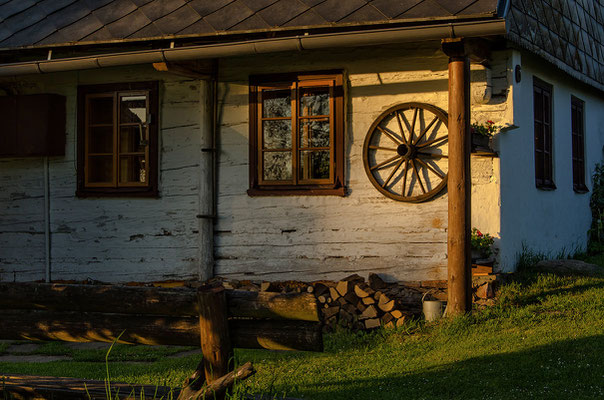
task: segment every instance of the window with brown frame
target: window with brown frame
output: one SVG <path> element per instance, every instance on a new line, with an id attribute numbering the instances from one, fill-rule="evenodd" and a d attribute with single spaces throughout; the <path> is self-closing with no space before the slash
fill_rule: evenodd
<path id="1" fill-rule="evenodd" d="M 552 140 L 552 86 L 534 77 L 533 87 L 534 103 L 534 141 L 535 163 L 535 179 L 537 188 L 548 190 L 552 190 L 556 188 L 553 179 Z"/>
<path id="2" fill-rule="evenodd" d="M 255 77 L 250 77 L 250 184 L 249 195 L 345 195 L 344 185 L 343 78 L 341 73 L 322 73 L 289 74 Z"/>
<path id="3" fill-rule="evenodd" d="M 78 196 L 157 196 L 157 175 L 158 130 L 157 123 L 158 95 L 158 82 L 137 82 L 135 83 L 111 84 L 80 86 L 78 90 Z"/>
<path id="4" fill-rule="evenodd" d="M 573 184 L 573 188 L 575 192 L 582 193 L 588 192 L 588 189 L 585 183 L 585 166 L 584 133 L 584 102 L 573 96 L 571 98 L 571 120 L 572 152 L 572 162 Z"/>

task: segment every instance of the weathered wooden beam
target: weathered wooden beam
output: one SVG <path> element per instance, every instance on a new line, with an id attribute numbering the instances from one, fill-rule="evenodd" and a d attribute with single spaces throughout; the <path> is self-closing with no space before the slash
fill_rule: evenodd
<path id="1" fill-rule="evenodd" d="M 199 311 L 200 341 L 201 345 L 206 382 L 211 383 L 230 372 L 232 368 L 234 360 L 234 355 L 231 343 L 227 312 L 227 300 L 224 287 L 215 287 L 203 286 L 198 289 L 197 295 L 198 299 Z"/>
<path id="2" fill-rule="evenodd" d="M 470 243 L 471 221 L 471 183 L 470 160 L 471 143 L 470 130 L 470 65 L 465 40 L 460 38 L 442 40 L 442 49 L 449 57 L 449 96 L 448 149 L 449 153 L 448 164 L 448 243 L 447 247 L 448 261 L 448 298 L 447 311 L 449 315 L 456 315 L 471 311 L 471 260 Z"/>
<path id="3" fill-rule="evenodd" d="M 52 400 L 63 399 L 74 399 L 103 400 L 107 399 L 107 390 L 105 381 L 60 377 L 37 376 L 14 374 L 2 375 L 2 381 L 0 385 L 0 398 L 5 399 L 39 400 L 44 399 Z M 124 383 L 111 382 L 111 399 L 150 399 L 169 398 L 172 388 L 152 385 L 132 385 Z"/>
<path id="4" fill-rule="evenodd" d="M 194 62 L 181 62 L 177 63 L 171 62 L 167 62 L 153 63 L 154 69 L 161 72 L 166 72 L 185 77 L 203 80 L 208 80 L 212 78 L 212 73 L 208 69 L 206 64 L 201 64 Z"/>
<path id="5" fill-rule="evenodd" d="M 186 316 L 180 317 L 167 317 L 131 314 L 117 314 L 35 310 L 0 310 L 0 340 L 53 340 L 73 342 L 112 342 L 123 332 L 119 342 L 132 344 L 200 346 L 199 318 Z M 228 321 L 232 345 L 236 348 L 250 348 L 278 350 L 321 351 L 323 347 L 322 340 L 321 327 L 319 323 L 300 321 L 256 321 L 248 319 L 233 319 Z"/>
<path id="6" fill-rule="evenodd" d="M 29 309 L 63 311 L 99 312 L 114 311 L 125 314 L 141 314 L 175 316 L 198 316 L 196 290 L 191 288 L 171 289 L 152 287 L 136 287 L 112 285 L 85 285 L 28 283 L 0 283 L 0 309 Z M 318 322 L 320 318 L 315 297 L 308 293 L 282 293 L 228 290 L 227 293 L 229 317 L 280 319 L 289 319 Z"/>
<path id="7" fill-rule="evenodd" d="M 243 365 L 223 376 L 215 380 L 206 386 L 196 390 L 186 386 L 181 391 L 177 400 L 191 400 L 224 398 L 226 390 L 233 385 L 235 381 L 241 381 L 256 373 L 250 361 Z"/>

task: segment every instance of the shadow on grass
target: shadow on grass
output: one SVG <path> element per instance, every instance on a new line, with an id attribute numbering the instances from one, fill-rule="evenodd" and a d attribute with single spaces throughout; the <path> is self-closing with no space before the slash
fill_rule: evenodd
<path id="1" fill-rule="evenodd" d="M 300 393 L 306 398 L 321 400 L 326 399 L 385 399 L 504 399 L 537 398 L 543 399 L 560 398 L 587 399 L 604 398 L 604 335 L 599 335 L 575 340 L 560 341 L 550 345 L 537 347 L 526 351 L 490 355 L 426 368 L 414 373 L 392 373 L 384 377 L 367 379 L 348 379 L 326 381 L 319 385 L 299 386 Z"/>

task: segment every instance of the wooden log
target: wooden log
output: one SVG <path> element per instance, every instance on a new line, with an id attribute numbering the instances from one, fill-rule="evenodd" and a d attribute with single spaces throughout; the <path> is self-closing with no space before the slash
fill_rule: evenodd
<path id="1" fill-rule="evenodd" d="M 448 232 L 447 250 L 448 258 L 448 316 L 454 316 L 471 311 L 472 302 L 471 285 L 471 258 L 470 247 L 471 213 L 470 129 L 470 67 L 465 38 L 449 38 L 442 40 L 442 49 L 449 58 L 449 79 L 448 152 Z"/>
<path id="2" fill-rule="evenodd" d="M 249 348 L 277 350 L 314 351 L 319 352 L 323 351 L 323 338 L 320 324 L 311 322 L 301 321 L 265 321 L 243 320 L 231 320 L 229 324 L 233 346 L 237 348 Z"/>
<path id="3" fill-rule="evenodd" d="M 340 297 L 341 297 L 339 293 L 336 289 L 335 287 L 331 287 L 329 288 L 330 298 L 331 296 L 332 300 L 336 300 Z"/>
<path id="4" fill-rule="evenodd" d="M 340 296 L 345 296 L 351 291 L 353 286 L 353 282 L 349 281 L 346 281 L 342 280 L 337 283 L 336 288 L 337 291 Z"/>
<path id="5" fill-rule="evenodd" d="M 369 284 L 371 288 L 377 291 L 387 287 L 389 285 L 378 275 L 374 273 L 370 273 L 368 277 Z"/>
<path id="6" fill-rule="evenodd" d="M 206 380 L 209 384 L 233 370 L 234 354 L 233 349 L 231 344 L 227 311 L 227 299 L 224 287 L 217 287 L 201 286 L 197 291 L 199 311 L 200 340 Z"/>
<path id="7" fill-rule="evenodd" d="M 187 288 L 171 289 L 152 287 L 132 287 L 116 285 L 82 285 L 31 283 L 0 283 L 0 309 L 30 309 L 64 311 L 99 312 L 117 312 L 125 314 L 143 314 L 173 316 L 198 316 L 196 293 L 194 289 Z M 291 319 L 306 321 L 320 321 L 315 297 L 311 294 L 260 292 L 252 292 L 237 290 L 227 290 L 229 317 L 254 318 Z"/>
<path id="8" fill-rule="evenodd" d="M 369 285 L 365 284 L 356 284 L 354 288 L 354 291 L 356 295 L 360 298 L 366 298 L 373 295 L 376 292 Z"/>
<path id="9" fill-rule="evenodd" d="M 376 318 L 378 314 L 376 308 L 373 306 L 368 306 L 359 317 L 359 319 L 363 320 L 364 319 Z"/>
<path id="10" fill-rule="evenodd" d="M 378 318 L 374 318 L 372 319 L 368 319 L 364 321 L 365 328 L 368 329 L 372 329 L 376 328 L 380 326 L 380 319 Z"/>
<path id="11" fill-rule="evenodd" d="M 256 373 L 250 361 L 219 378 L 215 380 L 206 386 L 196 389 L 191 386 L 185 386 L 179 395 L 177 400 L 195 400 L 208 398 L 209 399 L 216 399 L 223 398 L 227 389 L 232 386 L 234 382 L 243 380 Z"/>
<path id="12" fill-rule="evenodd" d="M 37 376 L 14 374 L 3 374 L 0 386 L 0 399 L 7 399 L 38 400 L 44 399 L 79 400 L 85 399 L 92 400 L 107 400 L 106 381 L 61 377 Z M 111 399 L 151 399 L 168 398 L 172 388 L 152 385 L 133 385 L 117 382 L 111 382 Z"/>
<path id="13" fill-rule="evenodd" d="M 133 344 L 158 345 L 199 346 L 200 340 L 199 321 L 198 317 L 161 317 L 144 315 L 47 311 L 33 310 L 0 310 L 0 339 L 11 340 L 54 340 L 72 342 L 112 342 L 123 332 L 119 342 Z M 232 346 L 238 348 L 264 348 L 274 350 L 322 351 L 322 338 L 319 323 L 300 321 L 260 321 L 235 319 L 229 321 Z"/>
<path id="14" fill-rule="evenodd" d="M 393 310 L 395 306 L 395 300 L 391 300 L 387 302 L 384 302 L 386 303 L 380 301 L 378 305 L 378 308 L 384 312 L 389 312 Z M 382 296 L 382 298 L 386 297 L 387 296 Z"/>
<path id="15" fill-rule="evenodd" d="M 376 303 L 376 300 L 372 297 L 367 297 L 362 299 L 362 303 L 366 305 L 371 305 Z"/>

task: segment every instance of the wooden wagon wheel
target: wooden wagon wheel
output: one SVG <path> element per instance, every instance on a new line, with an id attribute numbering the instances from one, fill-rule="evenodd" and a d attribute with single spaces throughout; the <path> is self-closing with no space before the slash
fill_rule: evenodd
<path id="1" fill-rule="evenodd" d="M 383 112 L 371 126 L 364 142 L 363 157 L 365 170 L 371 182 L 382 194 L 395 200 L 407 202 L 421 202 L 431 199 L 441 192 L 447 183 L 448 145 L 447 114 L 443 110 L 428 104 L 411 102 L 397 105 Z"/>

